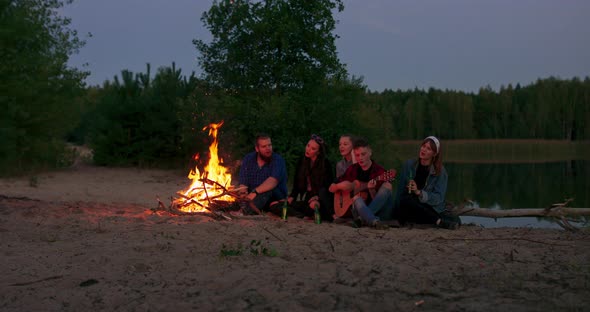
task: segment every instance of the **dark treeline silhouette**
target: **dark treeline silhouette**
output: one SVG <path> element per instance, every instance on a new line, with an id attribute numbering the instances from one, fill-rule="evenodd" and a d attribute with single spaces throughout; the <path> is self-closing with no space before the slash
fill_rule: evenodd
<path id="1" fill-rule="evenodd" d="M 283 154 L 290 164 L 296 160 L 310 134 L 317 133 L 325 137 L 331 147 L 331 158 L 337 159 L 337 138 L 340 133 L 358 133 L 380 144 L 399 139 L 420 139 L 427 135 L 434 134 L 445 139 L 488 139 L 492 138 L 586 140 L 590 139 L 590 131 L 587 125 L 590 114 L 590 79 L 563 80 L 555 78 L 541 79 L 528 86 L 504 87 L 497 91 L 485 87 L 476 94 L 430 88 L 427 92 L 420 90 L 368 92 L 359 80 L 341 81 L 337 83 L 326 83 L 309 96 L 286 94 L 278 96 L 236 92 L 212 87 L 205 82 L 194 77 L 183 77 L 174 66 L 159 68 L 152 81 L 149 66 L 146 73 L 135 74 L 124 70 L 121 77 L 104 83 L 102 87 L 89 88 L 85 102 L 87 107 L 80 126 L 69 136 L 80 144 L 89 144 L 94 150 L 96 163 L 104 165 L 185 166 L 195 153 L 206 154 L 210 141 L 202 128 L 212 122 L 226 121 L 220 131 L 220 154 L 227 162 L 237 160 L 246 152 L 252 150 L 252 139 L 256 133 L 263 132 L 272 135 L 275 150 Z"/>
<path id="2" fill-rule="evenodd" d="M 84 100 L 80 125 L 69 136 L 69 140 L 77 144 L 88 144 L 94 151 L 94 161 L 100 165 L 123 165 L 161 167 L 185 165 L 192 160 L 195 153 L 206 155 L 210 143 L 208 133 L 201 130 L 208 124 L 226 121 L 220 130 L 220 156 L 228 162 L 238 160 L 245 153 L 253 149 L 253 138 L 258 133 L 263 132 L 272 135 L 274 148 L 282 153 L 290 164 L 299 157 L 311 133 L 318 133 L 331 142 L 337 142 L 340 133 L 356 130 L 367 133 L 353 111 L 361 108 L 356 105 L 363 102 L 363 88 L 358 81 L 335 81 L 319 85 L 318 89 L 309 94 L 287 93 L 277 96 L 250 92 L 242 93 L 212 87 L 206 82 L 191 76 L 185 78 L 175 66 L 159 68 L 151 79 L 149 64 L 145 73 L 136 74 L 126 70 L 112 81 L 105 81 L 103 85 L 89 88 Z M 337 154 L 337 148 L 333 144 L 332 155 Z"/>
<path id="3" fill-rule="evenodd" d="M 540 139 L 563 140 L 590 140 L 590 81 L 587 76 L 583 81 L 577 78 L 566 80 L 551 77 L 546 79 L 540 79 L 530 85 L 522 87 L 520 85 L 503 87 L 497 92 L 488 87 L 480 89 L 477 94 L 431 88 L 427 91 L 419 90 L 398 91 L 386 90 L 380 93 L 367 93 L 365 103 L 383 119 L 377 123 L 396 139 L 418 139 L 433 133 L 445 139 Z"/>

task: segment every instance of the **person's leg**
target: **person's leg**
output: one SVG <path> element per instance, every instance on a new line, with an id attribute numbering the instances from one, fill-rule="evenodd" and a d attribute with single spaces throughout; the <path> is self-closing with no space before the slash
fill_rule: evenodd
<path id="1" fill-rule="evenodd" d="M 376 194 L 375 197 L 368 206 L 372 213 L 376 216 L 381 220 L 388 220 L 392 219 L 393 202 L 393 198 L 392 191 L 389 189 L 382 186 Z"/>
<path id="2" fill-rule="evenodd" d="M 270 202 L 271 196 L 271 192 L 264 192 L 266 193 L 261 193 L 256 196 L 250 203 L 250 209 L 251 209 L 250 213 L 254 212 L 254 214 L 264 211 L 268 209 L 268 205 Z"/>
<path id="3" fill-rule="evenodd" d="M 404 194 L 401 194 L 400 200 L 399 204 L 393 212 L 393 218 L 397 220 L 402 224 L 404 224 L 408 222 L 410 211 L 411 204 L 408 202 L 412 199 L 407 196 L 404 196 Z M 399 193 L 398 196 L 400 196 Z"/>
<path id="4" fill-rule="evenodd" d="M 402 201 L 400 206 L 404 208 L 405 217 L 405 221 L 411 222 L 419 224 L 437 224 L 437 222 L 440 218 L 439 214 L 430 206 L 419 202 L 416 198 L 409 198 L 411 199 Z"/>
<path id="5" fill-rule="evenodd" d="M 419 202 L 417 198 L 408 196 L 403 196 L 400 201 L 400 204 L 398 208 L 395 212 L 394 218 L 398 220 L 401 223 L 411 222 L 421 224 L 436 224 L 440 217 L 438 213 L 430 206 Z"/>
<path id="6" fill-rule="evenodd" d="M 375 216 L 369 207 L 365 203 L 363 199 L 359 197 L 356 197 L 353 202 L 352 212 L 353 212 L 354 219 L 360 218 L 363 223 L 367 225 L 372 225 L 376 223 L 374 222 L 379 220 L 379 218 Z"/>
<path id="7" fill-rule="evenodd" d="M 419 203 L 415 215 L 416 223 L 423 224 L 438 224 L 436 223 L 440 221 L 440 216 L 431 206 L 421 203 Z"/>
<path id="8" fill-rule="evenodd" d="M 322 221 L 330 221 L 330 223 L 333 219 L 334 211 L 333 202 L 334 204 L 333 193 L 329 192 L 326 188 L 322 188 L 319 192 L 320 211 L 321 215 Z"/>

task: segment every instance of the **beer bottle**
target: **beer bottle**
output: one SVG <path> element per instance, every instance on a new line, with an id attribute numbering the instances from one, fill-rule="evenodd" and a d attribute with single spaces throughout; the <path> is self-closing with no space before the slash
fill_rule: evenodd
<path id="1" fill-rule="evenodd" d="M 281 215 L 282 220 L 287 221 L 288 202 L 287 198 L 285 198 L 284 203 L 282 209 L 282 217 Z"/>
<path id="2" fill-rule="evenodd" d="M 314 209 L 314 220 L 315 224 L 321 224 L 321 216 L 319 208 L 319 203 L 316 203 Z"/>
<path id="3" fill-rule="evenodd" d="M 408 176 L 408 184 L 413 178 L 413 172 L 411 168 L 410 168 Z M 411 191 L 409 187 L 408 188 L 408 194 L 411 194 Z"/>

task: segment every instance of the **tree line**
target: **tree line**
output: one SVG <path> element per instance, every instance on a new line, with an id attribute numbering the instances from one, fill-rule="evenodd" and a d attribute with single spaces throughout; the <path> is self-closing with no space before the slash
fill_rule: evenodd
<path id="1" fill-rule="evenodd" d="M 435 134 L 445 139 L 496 139 L 500 138 L 523 139 L 575 140 L 590 140 L 590 79 L 586 76 L 583 81 L 578 78 L 564 79 L 549 77 L 526 86 L 516 85 L 502 86 L 498 92 L 488 87 L 481 88 L 478 93 L 466 93 L 458 91 L 437 89 L 397 91 L 387 90 L 380 92 L 366 93 L 366 101 L 373 111 L 383 116 L 382 125 L 388 129 L 390 134 L 399 139 L 417 139 L 431 134 Z"/>
<path id="2" fill-rule="evenodd" d="M 331 155 L 336 159 L 338 136 L 343 133 L 352 133 L 368 137 L 374 144 L 386 144 L 392 140 L 418 140 L 432 133 L 444 139 L 507 139 L 590 140 L 590 80 L 546 78 L 527 86 L 503 87 L 498 92 L 484 87 L 477 94 L 431 88 L 426 91 L 420 90 L 369 92 L 360 80 L 346 80 L 324 86 L 313 95 L 296 95 L 264 96 L 254 93 L 243 94 L 209 87 L 208 83 L 193 76 L 183 78 L 174 67 L 160 69 L 151 83 L 148 72 L 134 75 L 127 71 L 122 72 L 123 81 L 106 82 L 102 87 L 93 89 L 92 100 L 86 99 L 94 109 L 87 113 L 91 118 L 75 136 L 79 139 L 78 143 L 90 143 L 95 151 L 96 160 L 102 164 L 151 165 L 168 160 L 173 164 L 180 157 L 188 160 L 198 147 L 205 152 L 207 137 L 201 128 L 212 122 L 226 121 L 220 132 L 222 147 L 230 158 L 252 149 L 252 139 L 259 131 L 272 135 L 275 147 L 293 161 L 299 156 L 310 134 L 317 133 L 332 143 Z"/>

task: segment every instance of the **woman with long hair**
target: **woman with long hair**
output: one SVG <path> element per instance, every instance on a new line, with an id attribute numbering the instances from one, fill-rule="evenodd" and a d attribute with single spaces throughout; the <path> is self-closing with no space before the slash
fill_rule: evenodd
<path id="1" fill-rule="evenodd" d="M 327 190 L 334 178 L 331 164 L 327 157 L 326 145 L 323 139 L 318 135 L 312 134 L 306 145 L 304 154 L 297 162 L 292 190 L 288 198 L 288 203 L 297 211 L 307 217 L 312 217 L 314 214 L 314 209 L 318 204 L 322 220 L 332 221 L 333 210 L 332 205 L 333 197 Z"/>
<path id="2" fill-rule="evenodd" d="M 401 224 L 409 223 L 426 224 L 432 224 L 441 227 L 455 229 L 459 226 L 459 223 L 446 217 L 443 213 L 445 209 L 445 197 L 447 188 L 448 176 L 442 160 L 442 147 L 439 139 L 433 136 L 428 136 L 423 141 L 420 147 L 417 159 L 411 159 L 406 161 L 403 166 L 401 174 L 399 176 L 398 185 L 394 207 L 394 218 L 398 220 Z"/>
<path id="3" fill-rule="evenodd" d="M 344 134 L 340 136 L 339 143 L 339 151 L 342 159 L 336 163 L 336 179 L 337 179 L 344 175 L 347 168 L 354 163 L 356 163 L 353 152 L 353 146 L 355 138 L 349 134 Z"/>

